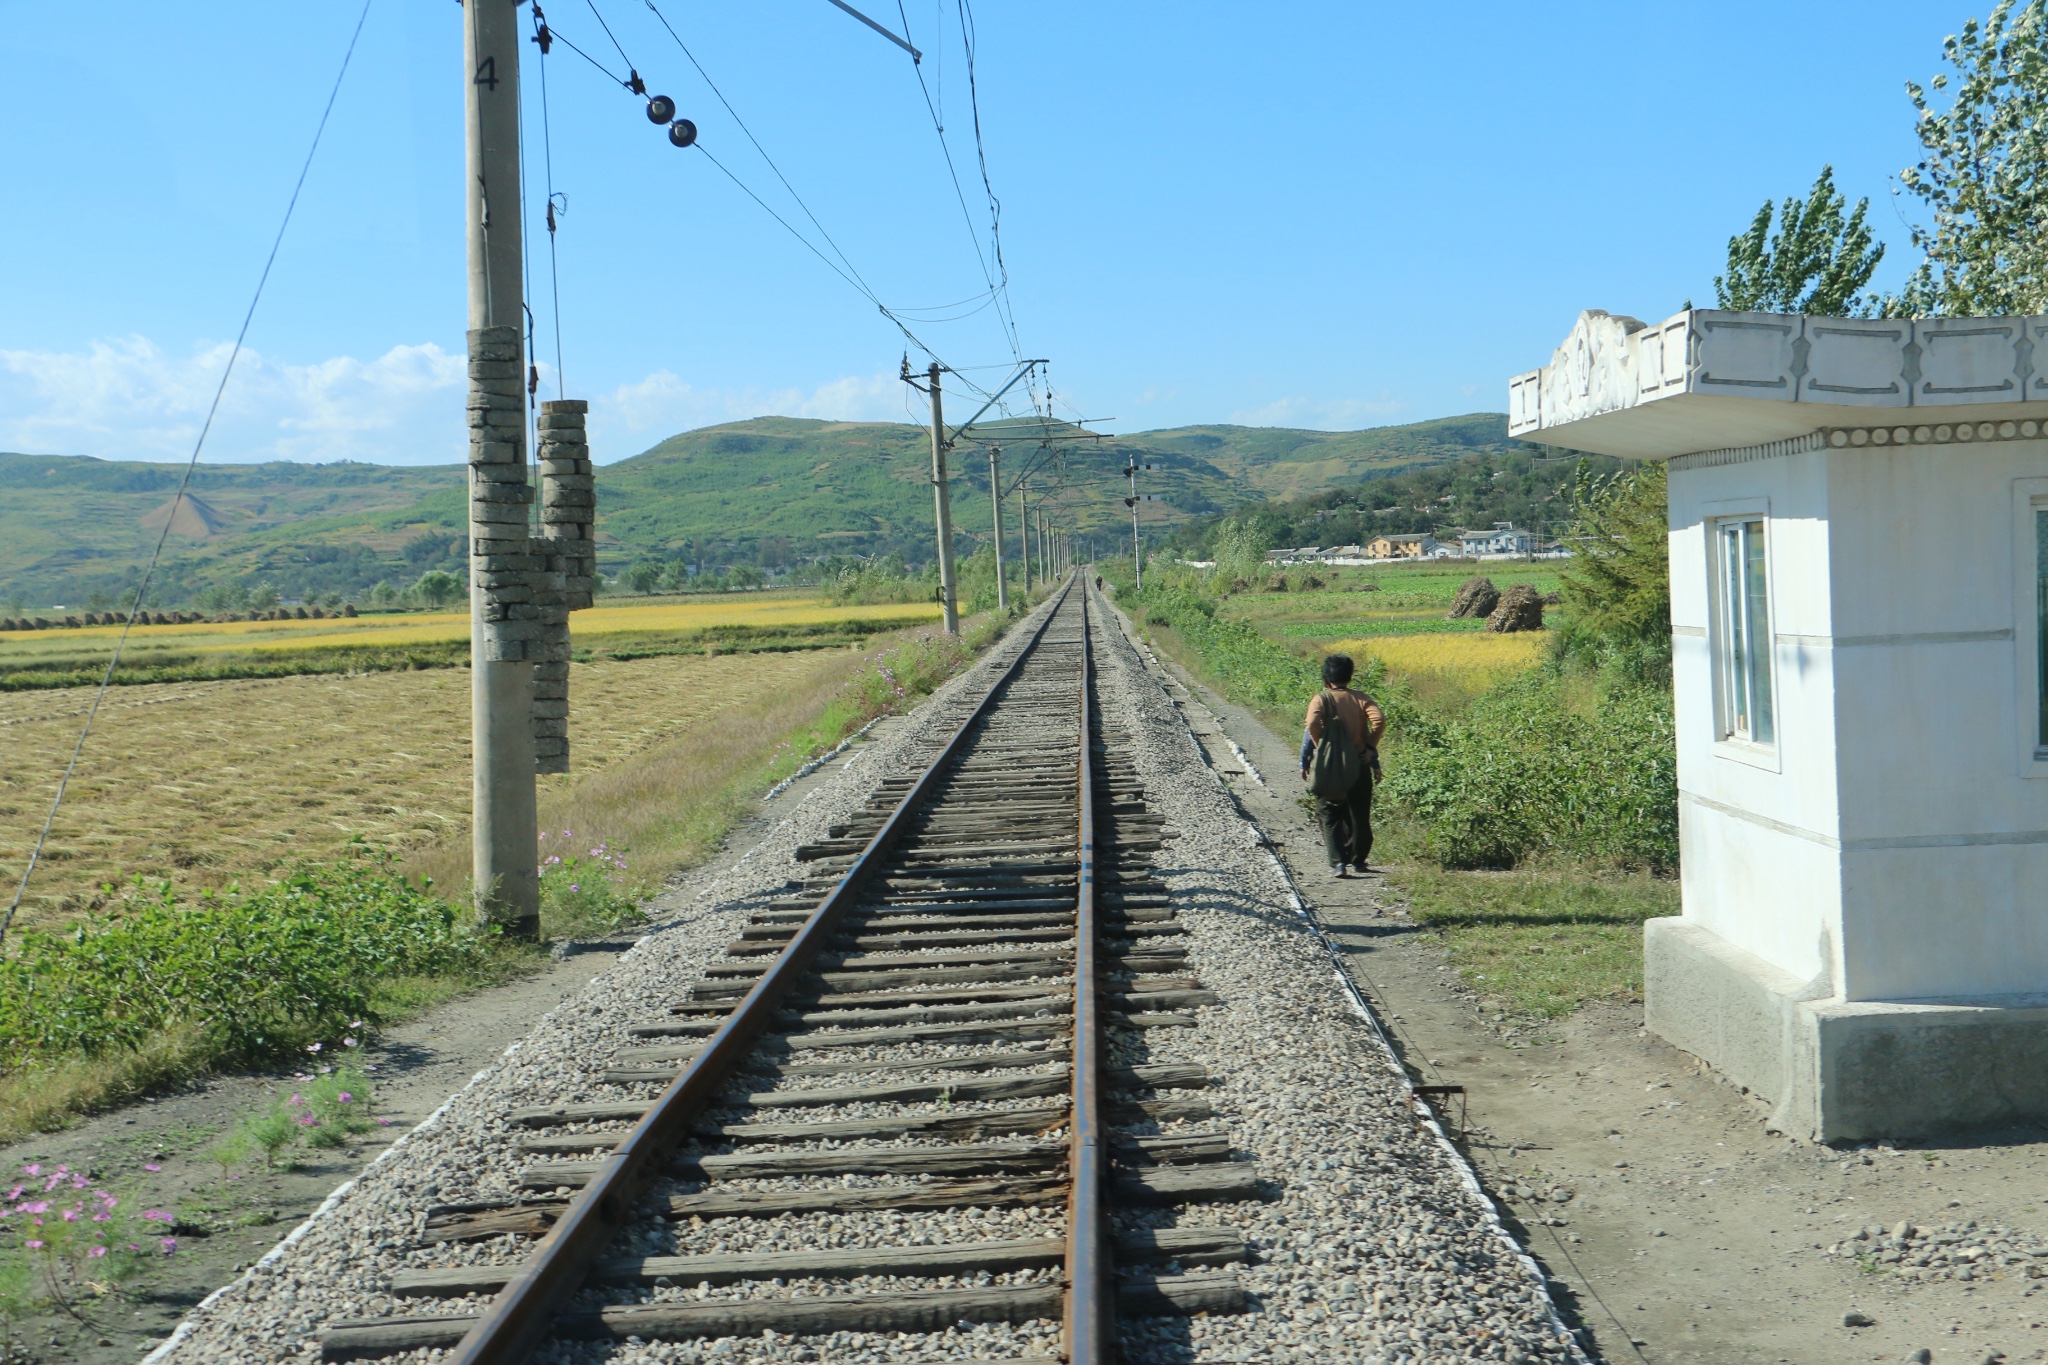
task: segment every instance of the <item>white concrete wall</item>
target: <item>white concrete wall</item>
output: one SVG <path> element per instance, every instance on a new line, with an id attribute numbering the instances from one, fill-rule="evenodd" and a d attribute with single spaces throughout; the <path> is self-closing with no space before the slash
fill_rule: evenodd
<path id="1" fill-rule="evenodd" d="M 1700 469 L 1672 469 L 1669 489 L 1684 916 L 1801 980 L 1825 985 L 1838 979 L 1841 905 L 1838 860 L 1831 846 L 1838 817 L 1834 771 L 1833 681 L 1830 654 L 1801 642 L 1829 634 L 1831 576 L 1827 540 L 1826 453 L 1814 452 Z M 1710 641 L 1714 610 L 1707 526 L 1715 518 L 1755 513 L 1765 515 L 1770 607 L 1776 640 L 1773 685 L 1777 737 L 1769 748 L 1719 741 Z"/>
<path id="2" fill-rule="evenodd" d="M 1684 917 L 1809 984 L 1808 996 L 1856 1001 L 1951 999 L 2048 992 L 2048 764 L 2033 763 L 2021 710 L 2031 696 L 2034 603 L 2025 579 L 2034 551 L 2021 479 L 2048 479 L 2048 439 L 1833 449 L 1672 471 L 1670 510 Z M 1766 506 L 1778 738 L 1769 751 L 1717 740 L 1709 634 L 1714 625 L 1706 524 Z"/>
<path id="3" fill-rule="evenodd" d="M 1934 999 L 2048 991 L 2048 789 L 2025 743 L 2020 679 L 2031 677 L 2034 601 L 2019 585 L 2035 554 L 2018 480 L 2048 478 L 2048 439 L 1830 451 L 1834 517 L 1831 556 L 1838 592 L 1835 634 L 1843 857 L 1846 894 L 1846 1000 Z M 1952 547 L 1938 556 L 1911 552 L 1915 545 Z"/>

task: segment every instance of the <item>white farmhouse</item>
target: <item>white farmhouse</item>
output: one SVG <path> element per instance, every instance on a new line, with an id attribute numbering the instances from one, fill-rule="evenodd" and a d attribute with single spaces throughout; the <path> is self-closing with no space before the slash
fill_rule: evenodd
<path id="1" fill-rule="evenodd" d="M 1474 557 L 1495 556 L 1526 556 L 1533 552 L 1536 540 L 1531 533 L 1516 528 L 1512 522 L 1495 522 L 1490 531 L 1463 531 L 1458 538 L 1463 555 Z"/>
<path id="2" fill-rule="evenodd" d="M 2048 557 L 2048 318 L 1841 319 L 1690 310 L 1655 324 L 1586 312 L 1547 367 L 1510 381 L 1510 435 L 1568 448 L 1667 462 L 1684 912 L 1645 926 L 1648 1025 L 1774 1103 L 1778 1128 L 1827 1141 L 2048 1118 Z"/>

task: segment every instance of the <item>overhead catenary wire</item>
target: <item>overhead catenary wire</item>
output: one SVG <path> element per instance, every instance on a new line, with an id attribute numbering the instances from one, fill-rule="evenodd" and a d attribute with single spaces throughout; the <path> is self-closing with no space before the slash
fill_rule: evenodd
<path id="1" fill-rule="evenodd" d="M 135 597 L 115 644 L 76 743 L 63 772 L 43 824 L 4 917 L 0 917 L 0 938 L 3 942 L 24 899 L 101 706 L 112 681 L 125 643 L 144 607 L 171 530 L 184 501 L 199 458 L 212 427 L 311 168 L 374 0 L 364 1 L 303 162 L 208 409 L 145 571 L 135 589 Z"/>
<path id="2" fill-rule="evenodd" d="M 924 76 L 921 63 L 913 63 L 913 70 L 941 147 L 942 153 L 985 283 L 993 294 L 1007 291 L 1007 280 L 999 278 L 990 265 L 988 253 L 984 251 L 979 230 L 975 225 L 945 131 L 942 113 Z M 999 306 L 998 311 L 1013 357 L 1021 364 L 1023 352 L 1013 321 L 1006 310 Z M 899 0 L 899 12 L 906 36 L 910 33 L 907 12 Z M 977 140 L 979 144 L 978 109 L 976 115 Z"/>
<path id="3" fill-rule="evenodd" d="M 955 375 L 963 389 L 987 398 L 988 390 L 950 364 L 911 325 L 940 325 L 961 321 L 994 307 L 1014 355 L 1021 357 L 1007 294 L 1007 274 L 998 280 L 990 270 L 976 233 L 974 239 L 985 288 L 957 302 L 928 309 L 891 307 L 871 285 L 789 179 L 654 0 L 642 1 L 699 75 L 815 231 L 817 241 L 771 203 L 699 138 L 692 143 L 720 173 L 800 244 L 872 304 L 918 350 Z M 607 66 L 550 24 L 544 27 L 546 38 L 560 41 L 613 82 L 637 94 L 644 94 L 645 84 L 617 34 L 592 0 L 585 1 L 632 76 L 622 81 Z M 948 148 L 947 165 L 966 221 L 972 231 L 972 216 Z M 552 186 L 548 218 L 551 251 L 555 248 Z M 944 142 L 942 121 L 927 92 L 927 105 Z M 985 190 L 996 204 L 987 176 L 985 152 L 980 154 Z M 1035 384 L 1027 386 L 1033 412 L 1041 411 Z M 975 113 L 979 148 L 979 109 Z"/>
<path id="4" fill-rule="evenodd" d="M 556 384 L 559 397 L 567 398 L 560 303 L 559 262 L 557 240 L 557 194 L 553 180 L 550 115 L 547 78 L 547 57 L 552 38 L 538 3 L 532 8 L 535 31 L 534 41 L 540 50 L 539 83 L 543 138 L 544 168 L 547 196 L 543 213 L 549 244 L 552 303 L 551 311 L 557 357 Z M 566 213 L 566 196 L 563 196 L 562 212 Z"/>

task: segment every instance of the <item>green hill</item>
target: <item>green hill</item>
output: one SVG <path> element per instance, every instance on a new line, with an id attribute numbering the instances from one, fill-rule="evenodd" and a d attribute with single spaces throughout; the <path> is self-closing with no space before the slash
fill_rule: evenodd
<path id="1" fill-rule="evenodd" d="M 930 558 L 929 435 L 912 426 L 769 417 L 689 431 L 599 470 L 600 563 L 611 574 L 648 555 L 709 564 L 796 564 L 833 554 L 899 553 L 914 561 Z M 289 599 L 324 593 L 359 594 L 383 579 L 402 585 L 430 568 L 461 568 L 463 468 L 271 463 L 200 466 L 173 526 L 153 605 L 180 606 L 212 586 L 269 583 Z M 1502 414 L 1478 414 L 1404 426 L 1338 432 L 1200 425 L 1061 445 L 1059 468 L 1043 468 L 1034 481 L 1040 497 L 1051 486 L 1067 523 L 1107 539 L 1128 525 L 1121 471 L 1129 459 L 1159 467 L 1140 486 L 1160 498 L 1144 514 L 1159 529 L 1266 499 L 1297 497 L 1383 475 L 1511 449 Z M 0 453 L 0 599 L 38 609 L 60 604 L 101 609 L 137 578 L 164 524 L 182 470 L 173 465 Z M 951 457 L 954 521 L 964 549 L 989 537 L 990 505 L 986 450 L 967 443 Z M 1013 446 L 1004 457 L 1007 477 L 1043 453 Z"/>

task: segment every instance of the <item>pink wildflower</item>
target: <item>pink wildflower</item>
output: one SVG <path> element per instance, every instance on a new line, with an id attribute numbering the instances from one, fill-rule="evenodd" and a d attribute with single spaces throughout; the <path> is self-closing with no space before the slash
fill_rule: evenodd
<path id="1" fill-rule="evenodd" d="M 74 1223 L 79 1219 L 79 1212 L 77 1208 L 73 1207 L 62 1211 L 63 1222 Z"/>
<path id="2" fill-rule="evenodd" d="M 175 1254 L 177 1248 L 177 1238 L 169 1236 L 158 1239 L 162 1250 L 165 1255 Z"/>
<path id="3" fill-rule="evenodd" d="M 108 1249 L 104 1246 L 93 1246 L 87 1253 L 89 1258 L 97 1258 L 105 1256 Z"/>
<path id="4" fill-rule="evenodd" d="M 25 1241 L 25 1246 L 33 1250 L 41 1250 L 46 1244 L 41 1240 L 32 1240 Z"/>
<path id="5" fill-rule="evenodd" d="M 152 1172 L 158 1172 L 162 1170 L 161 1163 L 144 1163 L 144 1170 Z"/>
<path id="6" fill-rule="evenodd" d="M 147 1210 L 142 1213 L 142 1218 L 151 1221 L 159 1221 L 168 1223 L 173 1221 L 173 1214 L 163 1210 Z"/>
<path id="7" fill-rule="evenodd" d="M 352 1092 L 344 1092 L 339 1093 L 337 1097 L 338 1102 L 344 1104 L 350 1103 L 353 1099 Z"/>

